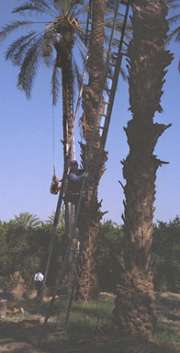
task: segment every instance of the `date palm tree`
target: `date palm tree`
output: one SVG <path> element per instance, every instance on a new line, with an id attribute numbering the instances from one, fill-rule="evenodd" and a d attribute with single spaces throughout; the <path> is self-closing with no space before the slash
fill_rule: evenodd
<path id="1" fill-rule="evenodd" d="M 15 216 L 12 222 L 17 225 L 22 227 L 27 230 L 28 229 L 35 229 L 41 226 L 42 224 L 42 223 L 39 218 L 35 215 L 33 215 L 27 212 L 23 212 L 25 213 L 21 213 L 17 216 Z"/>
<path id="2" fill-rule="evenodd" d="M 166 18 L 168 10 L 166 1 L 162 0 L 134 0 L 132 3 L 132 24 L 133 36 L 128 49 L 129 60 L 128 61 L 129 81 L 130 109 L 132 113 L 132 118 L 125 129 L 129 146 L 129 153 L 125 161 L 123 161 L 123 174 L 127 184 L 124 186 L 125 200 L 124 204 L 125 208 L 123 217 L 125 234 L 124 241 L 121 273 L 113 315 L 115 322 L 118 326 L 121 332 L 133 335 L 139 335 L 148 336 L 152 335 L 156 321 L 156 317 L 154 309 L 154 295 L 153 280 L 151 270 L 151 251 L 153 224 L 153 218 L 155 194 L 155 183 L 157 170 L 164 162 L 158 159 L 153 152 L 158 139 L 170 125 L 160 124 L 154 122 L 154 116 L 156 112 L 162 112 L 161 102 L 162 90 L 168 65 L 172 62 L 172 56 L 165 46 L 166 45 L 168 29 L 168 22 Z"/>
<path id="3" fill-rule="evenodd" d="M 28 14 L 31 20 L 22 20 L 22 18 L 14 21 L 9 24 L 5 25 L 0 34 L 1 40 L 13 32 L 19 30 L 24 31 L 8 48 L 6 52 L 6 59 L 8 59 L 20 68 L 18 76 L 17 86 L 24 91 L 29 98 L 31 92 L 33 81 L 36 75 L 37 69 L 41 59 L 52 69 L 52 94 L 53 104 L 56 104 L 59 92 L 59 87 L 60 83 L 59 74 L 61 72 L 63 110 L 63 131 L 64 153 L 64 161 L 67 161 L 67 157 L 73 158 L 73 128 L 74 124 L 73 111 L 73 84 L 74 78 L 78 73 L 78 68 L 72 57 L 74 44 L 77 38 L 81 40 L 82 36 L 79 23 L 74 17 L 79 5 L 79 1 L 61 0 L 57 1 L 41 0 L 30 0 L 15 8 L 12 12 L 16 15 Z M 32 13 L 40 15 L 36 21 L 36 16 L 32 21 Z"/>
<path id="4" fill-rule="evenodd" d="M 8 48 L 6 54 L 6 58 L 19 67 L 18 82 L 17 81 L 18 88 L 22 89 L 26 94 L 28 98 L 31 93 L 32 86 L 39 64 L 43 61 L 52 69 L 52 76 L 51 80 L 52 86 L 52 101 L 55 106 L 59 95 L 59 86 L 62 85 L 63 131 L 64 169 L 66 169 L 70 160 L 74 159 L 74 138 L 73 140 L 74 128 L 73 99 L 74 89 L 73 84 L 76 88 L 81 78 L 78 65 L 75 60 L 74 51 L 74 47 L 79 50 L 81 56 L 83 56 L 85 51 L 84 40 L 84 33 L 76 17 L 83 8 L 78 0 L 27 0 L 21 5 L 15 8 L 13 12 L 16 16 L 24 14 L 30 16 L 30 20 L 24 19 L 16 20 L 4 26 L 1 35 L 2 39 L 21 28 L 21 34 Z M 65 203 L 65 233 L 68 234 L 69 228 L 69 214 L 68 205 Z M 32 20 L 32 13 L 34 15 Z"/>
<path id="5" fill-rule="evenodd" d="M 78 292 L 78 298 L 86 301 L 97 296 L 98 289 L 95 264 L 96 245 L 97 241 L 98 229 L 99 222 L 101 218 L 100 205 L 97 198 L 97 191 L 100 178 L 103 173 L 103 168 L 106 157 L 106 153 L 102 153 L 101 158 L 99 155 L 100 139 L 99 130 L 99 122 L 102 91 L 104 87 L 104 77 L 105 73 L 104 58 L 104 51 L 105 29 L 104 31 L 105 20 L 106 0 L 92 0 L 92 30 L 90 38 L 89 57 L 87 65 L 87 69 L 89 74 L 89 83 L 84 87 L 83 96 L 83 109 L 84 113 L 82 119 L 85 142 L 86 143 L 81 145 L 82 161 L 84 166 L 88 172 L 88 177 L 86 189 L 82 207 L 80 213 L 80 220 L 79 224 L 81 239 L 81 261 L 80 278 Z M 97 159 L 101 161 L 97 166 Z"/>
<path id="6" fill-rule="evenodd" d="M 105 170 L 105 162 L 107 159 L 107 153 L 101 149 L 101 140 L 99 127 L 100 123 L 100 116 L 102 104 L 102 94 L 105 84 L 105 78 L 107 69 L 105 64 L 106 60 L 107 50 L 106 46 L 114 24 L 114 14 L 116 10 L 117 1 L 99 1 L 91 0 L 92 30 L 90 38 L 89 55 L 89 59 L 87 64 L 87 68 L 89 75 L 89 81 L 88 85 L 84 87 L 83 100 L 83 109 L 84 113 L 82 117 L 82 122 L 83 134 L 85 142 L 81 144 L 81 149 L 82 165 L 88 172 L 88 179 L 86 185 L 85 195 L 83 199 L 83 206 L 80 212 L 79 222 L 81 242 L 80 277 L 78 292 L 78 298 L 87 301 L 96 298 L 98 294 L 98 283 L 96 267 L 96 253 L 97 241 L 99 230 L 100 221 L 104 213 L 101 210 L 101 202 L 98 201 L 98 189 L 101 178 Z M 122 17 L 118 15 L 116 21 L 116 31 L 121 32 L 123 23 Z M 126 78 L 124 67 L 121 71 L 123 78 Z M 128 35 L 131 31 L 131 27 L 128 22 Z M 118 41 L 113 41 L 113 45 L 117 47 Z M 129 35 L 125 38 L 129 40 Z"/>

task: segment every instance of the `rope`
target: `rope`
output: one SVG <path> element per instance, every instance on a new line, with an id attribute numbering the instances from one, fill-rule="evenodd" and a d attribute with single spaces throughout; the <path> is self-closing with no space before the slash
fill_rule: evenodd
<path id="1" fill-rule="evenodd" d="M 56 175 L 55 168 L 55 116 L 54 107 L 52 104 L 52 159 L 53 171 L 53 175 Z"/>

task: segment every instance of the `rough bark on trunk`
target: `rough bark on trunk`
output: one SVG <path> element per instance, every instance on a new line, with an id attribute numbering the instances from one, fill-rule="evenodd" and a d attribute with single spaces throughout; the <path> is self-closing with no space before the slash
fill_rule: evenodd
<path id="1" fill-rule="evenodd" d="M 65 41 L 64 42 L 62 46 L 62 54 L 61 52 L 62 60 L 62 65 L 61 69 L 62 75 L 62 87 L 63 93 L 62 91 L 63 97 L 62 96 L 63 105 L 63 131 L 64 153 L 64 163 L 66 164 L 67 163 L 67 159 L 71 160 L 74 159 L 73 133 L 74 126 L 73 105 L 73 83 L 72 60 L 72 53 L 73 43 L 73 39 L 72 37 L 70 43 Z"/>
<path id="2" fill-rule="evenodd" d="M 99 128 L 100 110 L 102 92 L 104 85 L 104 74 L 105 72 L 103 63 L 104 61 L 104 20 L 106 0 L 92 0 L 92 29 L 90 41 L 89 59 L 88 60 L 89 84 L 84 88 L 83 97 L 83 105 L 84 113 L 82 120 L 83 131 L 86 144 L 82 146 L 82 161 L 84 166 L 88 171 L 88 177 L 83 205 L 80 214 L 79 226 L 81 238 L 81 252 L 80 277 L 78 294 L 78 298 L 86 301 L 96 297 L 98 292 L 98 286 L 97 282 L 95 258 L 96 248 L 96 242 L 98 234 L 98 225 L 101 218 L 100 205 L 97 198 L 97 191 L 100 178 L 104 170 L 104 163 L 106 159 L 106 153 L 99 153 L 100 141 Z"/>
<path id="3" fill-rule="evenodd" d="M 121 331 L 130 334 L 148 336 L 152 335 L 156 321 L 156 317 L 154 309 L 154 295 L 153 280 L 151 272 L 151 249 L 153 225 L 153 218 L 155 194 L 155 182 L 157 169 L 164 163 L 158 159 L 153 153 L 157 140 L 170 125 L 154 123 L 153 118 L 156 112 L 161 112 L 162 110 L 160 103 L 165 76 L 168 66 L 171 62 L 172 56 L 165 48 L 165 44 L 167 36 L 168 26 L 166 18 L 167 12 L 167 8 L 164 0 L 135 0 L 132 7 L 133 11 L 132 23 L 133 31 L 133 37 L 128 50 L 129 60 L 128 65 L 129 75 L 130 108 L 133 115 L 125 131 L 127 136 L 129 147 L 129 154 L 127 158 L 123 163 L 123 175 L 126 180 L 126 184 L 124 188 L 125 198 L 124 206 L 125 210 L 123 218 L 125 229 L 125 234 L 122 265 L 124 270 L 122 273 L 115 303 L 115 307 L 113 312 L 115 321 Z"/>

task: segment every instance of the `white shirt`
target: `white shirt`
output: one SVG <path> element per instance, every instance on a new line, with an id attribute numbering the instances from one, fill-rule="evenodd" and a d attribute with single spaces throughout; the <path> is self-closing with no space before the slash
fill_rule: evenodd
<path id="1" fill-rule="evenodd" d="M 36 273 L 34 276 L 34 280 L 36 281 L 40 281 L 41 283 L 44 279 L 44 275 L 40 272 Z"/>

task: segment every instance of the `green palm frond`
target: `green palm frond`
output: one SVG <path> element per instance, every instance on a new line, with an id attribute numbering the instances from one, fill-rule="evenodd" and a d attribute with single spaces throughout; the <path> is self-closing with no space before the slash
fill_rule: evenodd
<path id="1" fill-rule="evenodd" d="M 1 34 L 1 38 L 3 39 L 8 35 L 15 30 L 16 30 L 20 27 L 27 26 L 34 24 L 34 22 L 32 21 L 14 21 L 9 24 L 5 25 L 2 29 Z"/>
<path id="2" fill-rule="evenodd" d="M 21 63 L 23 54 L 29 46 L 34 39 L 35 35 L 36 37 L 36 32 L 31 32 L 19 38 L 12 43 L 8 48 L 6 52 L 6 60 L 10 59 L 14 64 L 18 65 Z"/>
<path id="3" fill-rule="evenodd" d="M 43 39 L 42 37 L 38 39 L 37 39 L 35 43 L 30 47 L 26 53 L 25 57 L 22 64 L 20 68 L 20 71 L 18 77 L 18 87 L 23 90 L 24 90 L 28 98 L 29 97 L 30 97 L 31 90 L 34 77 L 36 73 L 37 68 L 39 59 L 40 59 L 42 50 Z"/>
<path id="4" fill-rule="evenodd" d="M 12 12 L 13 13 L 22 13 L 26 11 L 33 11 L 43 13 L 48 13 L 52 15 L 55 11 L 55 9 L 50 6 L 47 1 L 41 0 L 34 0 L 32 1 L 28 1 L 26 2 L 22 5 L 15 8 Z"/>
<path id="5" fill-rule="evenodd" d="M 40 58 L 44 60 L 45 64 L 52 68 L 52 94 L 53 104 L 55 104 L 57 100 L 57 93 L 59 84 L 58 81 L 58 68 L 53 65 L 56 54 L 58 54 L 56 50 L 56 43 L 59 47 L 59 38 L 57 41 L 57 36 L 60 35 L 63 37 L 63 28 L 65 29 L 65 36 L 67 30 L 66 26 L 63 27 L 63 22 L 67 21 L 67 17 L 63 15 L 63 13 L 67 15 L 66 11 L 70 9 L 69 15 L 72 17 L 72 13 L 80 8 L 79 6 L 82 1 L 62 0 L 24 0 L 24 2 L 13 10 L 14 15 L 27 12 L 29 16 L 31 11 L 38 12 L 46 15 L 53 11 L 56 15 L 48 21 L 42 21 L 40 22 L 28 20 L 17 20 L 4 26 L 0 35 L 1 39 L 3 39 L 8 35 L 22 27 L 34 25 L 34 29 L 32 31 L 28 30 L 28 33 L 24 35 L 21 34 L 8 48 L 6 52 L 6 59 L 11 60 L 13 64 L 19 66 L 18 85 L 19 88 L 25 91 L 26 95 L 29 97 L 31 92 L 31 88 L 38 64 Z M 74 35 L 81 43 L 86 42 L 84 32 L 77 27 L 75 30 L 73 27 Z M 59 24 L 61 20 L 62 24 L 62 31 L 60 34 Z M 76 67 L 74 70 L 78 76 L 77 81 L 80 79 Z M 42 27 L 39 32 L 38 24 L 42 23 Z M 57 64 L 57 56 L 56 58 L 56 66 Z M 83 43 L 83 50 L 85 47 Z"/>
<path id="6" fill-rule="evenodd" d="M 56 64 L 56 62 L 55 60 L 52 72 L 51 82 L 51 86 L 52 100 L 53 105 L 56 105 L 58 96 L 59 94 L 60 83 L 59 76 L 60 76 L 59 74 L 59 70 Z"/>
<path id="7" fill-rule="evenodd" d="M 14 217 L 14 223 L 20 226 L 23 226 L 25 229 L 30 228 L 36 228 L 42 225 L 42 223 L 39 218 L 35 215 L 33 215 L 27 212 L 23 212 L 25 213 L 20 213 L 19 215 Z"/>

